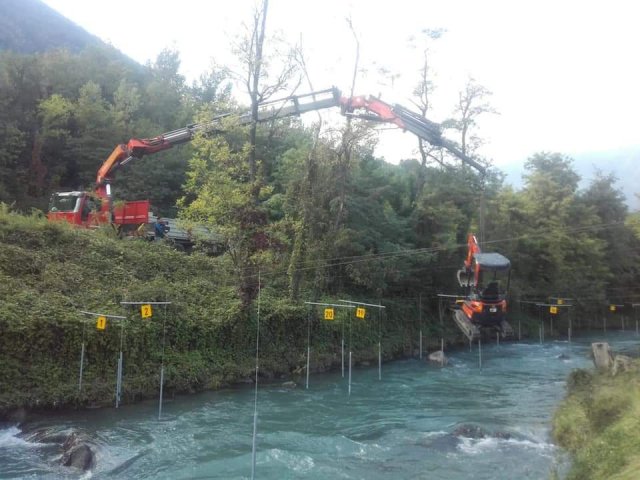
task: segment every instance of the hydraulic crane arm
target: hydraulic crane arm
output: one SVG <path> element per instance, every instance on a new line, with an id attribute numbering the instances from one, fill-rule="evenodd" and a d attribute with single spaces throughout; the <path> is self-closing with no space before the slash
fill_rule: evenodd
<path id="1" fill-rule="evenodd" d="M 420 115 L 398 104 L 392 105 L 386 103 L 381 100 L 371 96 L 367 97 L 360 96 L 349 98 L 341 98 L 342 113 L 347 116 L 351 116 L 368 120 L 388 123 L 392 123 L 426 141 L 432 145 L 444 148 L 481 173 L 485 174 L 486 168 L 464 154 L 455 143 L 442 136 L 440 125 L 427 119 Z M 367 114 L 358 114 L 357 110 L 365 110 Z"/>
<path id="2" fill-rule="evenodd" d="M 409 131 L 433 145 L 443 147 L 480 172 L 485 173 L 484 167 L 461 152 L 455 143 L 443 137 L 439 125 L 399 105 L 390 105 L 374 97 L 342 97 L 339 89 L 332 88 L 307 94 L 290 96 L 283 99 L 259 104 L 257 122 L 263 122 L 298 115 L 311 111 L 340 106 L 343 115 L 378 122 L 392 123 L 405 130 Z M 131 139 L 128 143 L 118 145 L 97 172 L 96 185 L 99 194 L 104 195 L 111 176 L 118 168 L 134 159 L 165 150 L 177 145 L 191 141 L 198 132 L 209 134 L 223 132 L 223 120 L 234 114 L 223 114 L 203 123 L 188 125 L 182 128 L 165 133 L 156 137 L 144 139 Z M 252 122 L 251 112 L 238 115 L 237 120 L 240 125 L 246 125 Z"/>
<path id="3" fill-rule="evenodd" d="M 107 183 L 114 172 L 121 166 L 135 159 L 171 148 L 176 145 L 191 141 L 198 132 L 212 134 L 224 131 L 223 121 L 234 114 L 224 114 L 215 117 L 207 122 L 196 124 L 191 124 L 179 129 L 168 132 L 153 138 L 141 139 L 131 139 L 128 143 L 118 145 L 98 170 L 96 181 L 96 185 L 99 189 Z M 263 103 L 259 105 L 257 122 L 263 122 L 302 114 L 310 111 L 333 107 L 340 105 L 340 91 L 335 88 L 329 89 L 302 95 L 295 95 L 279 100 Z M 252 122 L 251 112 L 238 115 L 237 120 L 240 125 L 246 125 Z"/>

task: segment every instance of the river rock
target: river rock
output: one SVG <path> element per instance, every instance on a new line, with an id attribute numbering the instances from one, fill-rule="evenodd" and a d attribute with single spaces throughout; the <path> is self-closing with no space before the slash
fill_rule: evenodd
<path id="1" fill-rule="evenodd" d="M 632 362 L 632 358 L 624 355 L 616 355 L 613 362 L 612 373 L 613 377 L 619 373 L 625 372 L 630 370 Z"/>
<path id="2" fill-rule="evenodd" d="M 437 363 L 443 365 L 444 365 L 448 364 L 448 360 L 447 358 L 441 350 L 440 350 L 433 352 L 428 355 L 428 360 L 433 363 Z"/>
<path id="3" fill-rule="evenodd" d="M 596 368 L 600 370 L 609 370 L 613 365 L 613 360 L 611 350 L 609 344 L 606 342 L 597 342 L 592 344 L 592 348 L 593 360 Z"/>
<path id="4" fill-rule="evenodd" d="M 67 438 L 62 446 L 63 452 L 61 460 L 62 465 L 79 469 L 85 471 L 90 469 L 94 463 L 94 455 L 93 451 L 88 444 L 84 435 L 81 435 L 73 431 Z"/>
<path id="5" fill-rule="evenodd" d="M 282 387 L 286 388 L 293 389 L 297 387 L 297 384 L 294 382 L 292 381 L 282 382 Z"/>
<path id="6" fill-rule="evenodd" d="M 567 355 L 563 353 L 559 355 L 555 358 L 562 360 L 568 360 L 570 357 Z"/>
<path id="7" fill-rule="evenodd" d="M 89 446 L 85 444 L 81 444 L 74 447 L 63 455 L 62 464 L 67 467 L 73 467 L 84 471 L 88 470 L 92 467 L 94 459 L 93 452 Z"/>
<path id="8" fill-rule="evenodd" d="M 474 438 L 475 439 L 486 438 L 487 434 L 480 426 L 464 424 L 457 427 L 452 433 L 453 436 L 458 437 Z"/>

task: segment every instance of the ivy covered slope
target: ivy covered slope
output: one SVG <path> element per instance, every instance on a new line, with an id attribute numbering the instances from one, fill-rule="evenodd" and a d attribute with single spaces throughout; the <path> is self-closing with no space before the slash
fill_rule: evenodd
<path id="1" fill-rule="evenodd" d="M 636 360 L 630 370 L 614 377 L 607 373 L 594 373 L 583 370 L 575 370 L 568 381 L 569 394 L 556 413 L 554 419 L 553 431 L 556 441 L 573 455 L 573 466 L 567 478 L 585 480 L 591 479 L 634 480 L 640 478 L 640 361 Z"/>
<path id="2" fill-rule="evenodd" d="M 84 317 L 79 310 L 119 315 L 125 314 L 120 302 L 124 300 L 173 301 L 166 318 L 165 388 L 168 394 L 213 388 L 250 377 L 254 371 L 255 339 L 255 308 L 243 313 L 226 257 L 212 258 L 197 254 L 187 256 L 164 245 L 137 240 L 119 240 L 110 236 L 110 232 L 89 232 L 49 223 L 43 218 L 16 215 L 3 208 L 0 212 L 0 388 L 0 413 L 19 406 L 43 408 L 77 405 L 110 404 L 113 399 L 120 327 L 110 320 L 105 331 L 97 331 L 94 318 L 87 321 L 85 366 L 82 392 L 78 394 L 78 378 Z M 261 302 L 261 374 L 268 377 L 286 375 L 304 365 L 307 333 L 307 313 L 302 302 L 295 304 L 277 296 L 284 289 L 263 279 Z M 163 311 L 156 308 L 152 320 L 142 320 L 138 311 L 129 310 L 124 342 L 124 401 L 157 396 L 161 350 Z M 315 316 L 312 327 L 315 368 L 324 368 L 336 361 L 340 336 L 339 324 L 321 323 Z M 370 322 L 353 323 L 353 336 L 357 359 L 373 355 L 373 344 L 377 345 L 377 333 Z M 402 349 L 403 335 L 397 332 L 385 335 L 385 352 Z"/>

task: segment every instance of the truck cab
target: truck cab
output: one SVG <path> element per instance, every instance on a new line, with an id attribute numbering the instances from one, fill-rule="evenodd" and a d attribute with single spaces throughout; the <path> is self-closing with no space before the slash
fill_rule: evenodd
<path id="1" fill-rule="evenodd" d="M 149 201 L 145 200 L 140 201 L 118 202 L 112 208 L 109 197 L 103 198 L 93 193 L 80 191 L 54 193 L 51 197 L 47 216 L 49 220 L 65 221 L 78 226 L 89 228 L 95 228 L 113 223 L 119 230 L 125 232 L 136 230 L 142 225 L 150 223 Z"/>
<path id="2" fill-rule="evenodd" d="M 98 197 L 82 191 L 72 191 L 54 193 L 51 197 L 47 216 L 49 220 L 54 220 L 65 221 L 75 225 L 88 227 L 97 227 L 110 221 L 110 213 L 108 207 L 104 201 Z"/>

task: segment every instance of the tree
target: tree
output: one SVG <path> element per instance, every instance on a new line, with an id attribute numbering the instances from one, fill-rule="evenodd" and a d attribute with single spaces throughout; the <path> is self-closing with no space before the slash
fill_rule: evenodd
<path id="1" fill-rule="evenodd" d="M 628 216 L 628 211 L 622 191 L 616 187 L 616 177 L 612 174 L 606 174 L 598 171 L 588 187 L 580 196 L 580 200 L 585 206 L 596 214 L 599 220 L 599 227 L 593 231 L 592 235 L 605 243 L 604 249 L 606 257 L 607 266 L 611 273 L 607 288 L 607 296 L 609 300 L 624 303 L 628 301 L 635 301 L 636 297 L 629 297 L 637 293 L 636 285 L 640 274 L 640 243 L 626 223 Z"/>
<path id="2" fill-rule="evenodd" d="M 431 47 L 432 43 L 443 35 L 444 30 L 440 29 L 424 29 L 421 33 L 421 56 L 422 62 L 418 71 L 419 75 L 419 80 L 413 91 L 414 98 L 413 103 L 418 109 L 422 117 L 426 118 L 431 106 L 431 99 L 435 86 L 432 79 L 433 73 L 431 62 Z M 423 139 L 419 137 L 418 142 L 421 159 L 422 169 L 419 178 L 418 190 L 420 191 L 424 184 L 424 169 L 430 159 L 442 164 L 442 158 L 433 154 L 434 147 L 430 145 L 426 145 Z"/>
<path id="3" fill-rule="evenodd" d="M 454 118 L 444 123 L 446 127 L 453 128 L 459 132 L 462 153 L 467 156 L 473 156 L 477 149 L 482 145 L 482 141 L 475 133 L 478 118 L 482 115 L 489 113 L 497 113 L 489 102 L 492 92 L 485 87 L 477 83 L 473 77 L 469 77 L 463 89 L 458 94 L 458 101 L 455 107 L 454 114 Z"/>

